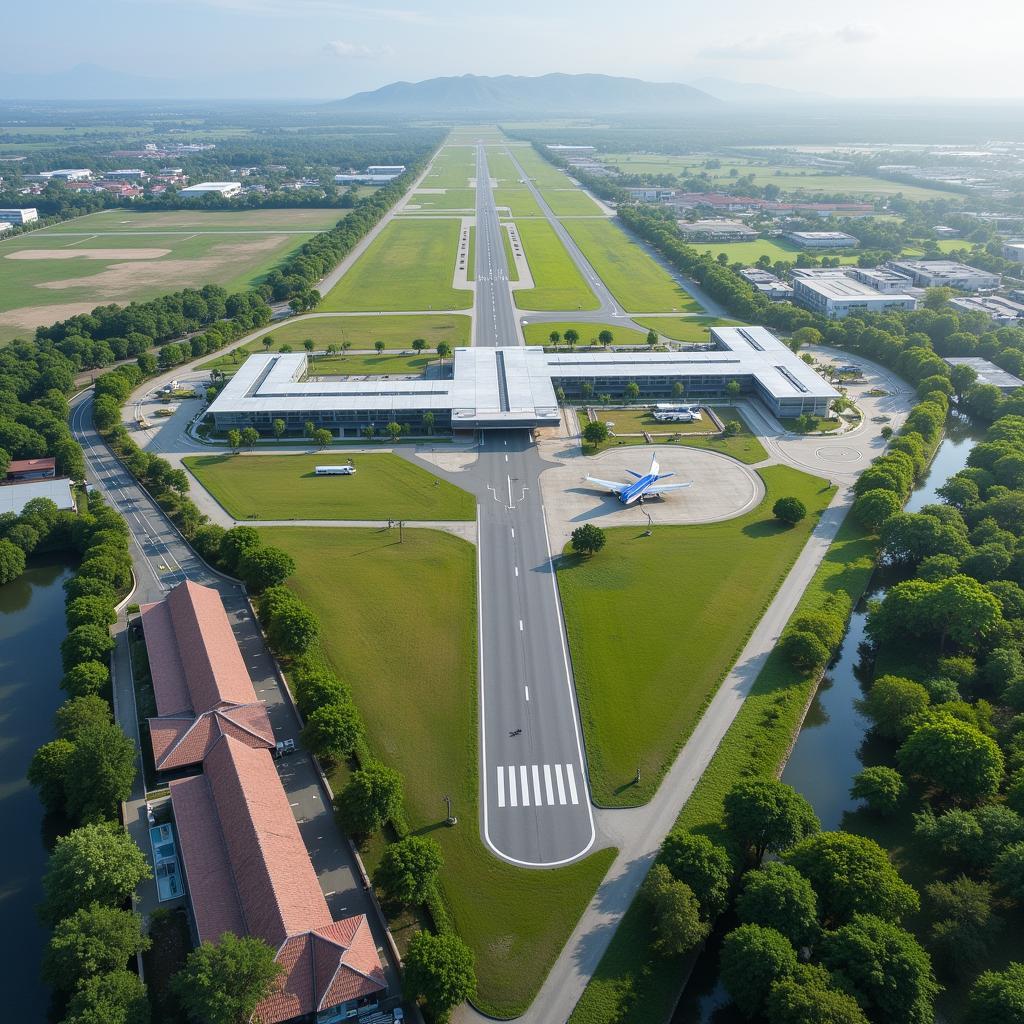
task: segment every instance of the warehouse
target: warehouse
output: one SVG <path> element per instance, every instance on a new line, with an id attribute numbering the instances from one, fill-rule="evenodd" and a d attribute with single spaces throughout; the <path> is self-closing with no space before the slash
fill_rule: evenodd
<path id="1" fill-rule="evenodd" d="M 895 260 L 887 263 L 886 267 L 910 278 L 915 286 L 924 288 L 943 286 L 971 292 L 994 290 L 1001 285 L 1001 275 L 977 269 L 955 261 L 939 260 Z"/>
<path id="2" fill-rule="evenodd" d="M 903 310 L 915 310 L 918 301 L 911 295 L 901 292 L 882 292 L 861 280 L 855 279 L 839 269 L 798 271 L 793 272 L 793 301 L 801 307 L 824 316 L 831 320 L 840 320 L 856 312 L 883 312 L 894 309 Z"/>
<path id="3" fill-rule="evenodd" d="M 228 198 L 241 194 L 241 182 L 202 182 L 181 189 L 178 194 L 183 197 L 197 197 L 212 194 L 218 195 Z"/>

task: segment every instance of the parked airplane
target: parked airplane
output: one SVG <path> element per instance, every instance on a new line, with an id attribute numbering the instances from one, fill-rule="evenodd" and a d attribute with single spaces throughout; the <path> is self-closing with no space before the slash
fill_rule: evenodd
<path id="1" fill-rule="evenodd" d="M 637 501 L 642 502 L 646 496 L 661 494 L 690 487 L 692 482 L 669 484 L 662 484 L 658 482 L 676 474 L 672 473 L 660 474 L 656 455 L 654 454 L 648 474 L 643 475 L 631 470 L 626 471 L 636 478 L 635 482 L 629 483 L 614 482 L 587 476 L 587 481 L 603 487 L 616 494 L 620 502 L 627 505 Z"/>

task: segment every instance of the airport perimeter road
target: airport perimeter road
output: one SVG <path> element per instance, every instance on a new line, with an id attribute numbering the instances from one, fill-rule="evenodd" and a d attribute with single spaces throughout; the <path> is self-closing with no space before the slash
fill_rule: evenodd
<path id="1" fill-rule="evenodd" d="M 477 145 L 475 257 L 475 280 L 476 288 L 474 345 L 487 347 L 520 345 L 524 343 L 515 314 L 509 280 L 506 253 L 490 180 L 484 145 Z"/>
<path id="2" fill-rule="evenodd" d="M 70 419 L 73 436 L 84 448 L 88 480 L 125 519 L 131 529 L 133 566 L 137 583 L 131 602 L 141 604 L 163 599 L 168 590 L 187 579 L 218 590 L 259 699 L 265 703 L 276 738 L 298 738 L 299 724 L 292 704 L 288 700 L 241 586 L 215 572 L 196 556 L 153 499 L 122 466 L 92 426 L 92 392 L 88 390 L 73 400 Z M 302 751 L 277 763 L 279 774 L 334 919 L 360 913 L 367 916 L 392 987 L 398 984 L 397 970 L 389 954 L 384 933 L 369 892 L 365 890 L 350 846 L 337 830 L 328 797 L 310 756 Z M 114 681 L 119 724 L 136 743 L 140 743 L 133 690 L 122 629 L 119 633 Z M 140 771 L 127 807 L 127 828 L 148 858 L 149 854 L 144 781 Z M 147 914 L 158 905 L 152 881 L 142 891 L 138 908 Z"/>
<path id="3" fill-rule="evenodd" d="M 486 845 L 505 859 L 524 866 L 551 867 L 583 856 L 594 844 L 595 832 L 573 681 L 537 477 L 544 466 L 527 430 L 485 432 L 473 475 L 480 493 L 478 559 L 479 642 L 481 735 L 481 827 Z"/>

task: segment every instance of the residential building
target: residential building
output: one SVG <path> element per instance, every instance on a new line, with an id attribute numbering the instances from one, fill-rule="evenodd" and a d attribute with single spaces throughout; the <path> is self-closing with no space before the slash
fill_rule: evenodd
<path id="1" fill-rule="evenodd" d="M 972 296 L 953 298 L 949 304 L 959 309 L 970 312 L 981 312 L 987 315 L 993 322 L 1004 325 L 1024 325 L 1024 304 L 996 295 L 989 296 Z"/>
<path id="2" fill-rule="evenodd" d="M 1013 240 L 1004 244 L 1003 249 L 1003 257 L 1006 259 L 1024 263 L 1024 241 L 1018 240 Z M 7 211 L 0 210 L 0 217 L 3 217 Z"/>
<path id="3" fill-rule="evenodd" d="M 7 209 L 0 209 L 0 220 L 10 223 L 20 225 L 38 220 L 38 213 L 36 208 L 11 208 Z"/>
<path id="4" fill-rule="evenodd" d="M 6 474 L 6 481 L 20 481 L 52 478 L 56 477 L 56 460 L 52 457 L 41 457 L 37 458 L 10 460 Z"/>
<path id="5" fill-rule="evenodd" d="M 787 283 L 768 271 L 755 267 L 748 267 L 739 271 L 740 275 L 759 292 L 772 301 L 778 301 L 791 300 L 793 296 L 793 288 Z"/>
<path id="6" fill-rule="evenodd" d="M 228 735 L 253 748 L 275 749 L 275 739 L 265 705 L 258 699 L 217 590 L 188 581 L 174 588 L 164 600 L 141 606 L 140 613 L 158 717 L 148 719 L 155 768 L 162 773 L 202 762 L 221 736 Z"/>
<path id="7" fill-rule="evenodd" d="M 241 182 L 202 182 L 182 188 L 178 194 L 185 197 L 196 196 L 201 196 L 209 194 L 218 194 L 226 198 L 234 197 L 241 193 Z"/>
<path id="8" fill-rule="evenodd" d="M 837 231 L 792 231 L 784 233 L 783 237 L 802 248 L 809 249 L 828 249 L 856 247 L 859 243 L 855 237 L 846 233 Z"/>
<path id="9" fill-rule="evenodd" d="M 904 293 L 883 293 L 835 268 L 832 272 L 822 271 L 816 274 L 802 274 L 798 269 L 793 272 L 793 300 L 795 304 L 833 320 L 844 319 L 852 313 L 863 312 L 883 312 L 891 310 L 915 310 L 918 301 L 912 296 Z"/>
<path id="10" fill-rule="evenodd" d="M 48 479 L 35 479 L 0 483 L 0 514 L 13 513 L 18 516 L 28 502 L 37 498 L 45 498 L 53 501 L 59 510 L 75 510 L 75 504 L 70 480 L 66 478 L 50 478 Z"/>
<path id="11" fill-rule="evenodd" d="M 945 260 L 891 260 L 885 266 L 909 277 L 915 286 L 924 288 L 942 286 L 950 287 L 964 291 L 984 291 L 997 289 L 1001 283 L 1000 275 L 978 269 L 958 262 Z"/>
<path id="12" fill-rule="evenodd" d="M 883 268 L 872 268 L 850 267 L 843 271 L 856 280 L 868 285 L 877 291 L 886 294 L 906 293 L 913 283 L 911 279 L 905 275 Z"/>
<path id="13" fill-rule="evenodd" d="M 677 222 L 680 233 L 689 241 L 716 241 L 720 242 L 735 241 L 752 241 L 758 238 L 759 232 L 738 220 L 718 219 L 706 219 L 692 222 L 682 221 Z"/>
<path id="14" fill-rule="evenodd" d="M 980 357 L 944 357 L 944 361 L 951 366 L 963 365 L 968 366 L 975 371 L 979 383 L 994 385 L 1006 394 L 1024 386 L 1024 381 L 1002 369 L 990 361 Z"/>

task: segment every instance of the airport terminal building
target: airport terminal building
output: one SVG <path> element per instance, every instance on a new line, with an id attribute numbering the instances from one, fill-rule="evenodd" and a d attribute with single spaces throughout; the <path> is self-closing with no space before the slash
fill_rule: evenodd
<path id="1" fill-rule="evenodd" d="M 355 437 L 370 424 L 381 431 L 392 421 L 419 432 L 425 413 L 432 413 L 436 430 L 529 428 L 559 425 L 558 390 L 571 400 L 597 400 L 604 394 L 621 401 L 630 382 L 636 384 L 643 399 L 677 398 L 680 384 L 688 401 L 725 398 L 729 382 L 738 382 L 743 394 L 759 398 L 775 416 L 790 418 L 806 413 L 825 415 L 838 392 L 764 327 L 716 327 L 711 329 L 711 343 L 674 352 L 622 351 L 547 352 L 540 347 L 456 348 L 451 376 L 415 378 L 319 377 L 306 354 L 259 354 L 248 358 L 208 409 L 218 431 L 251 426 L 269 435 L 274 419 L 283 419 L 290 431 L 300 431 L 308 420 L 340 437 Z"/>

